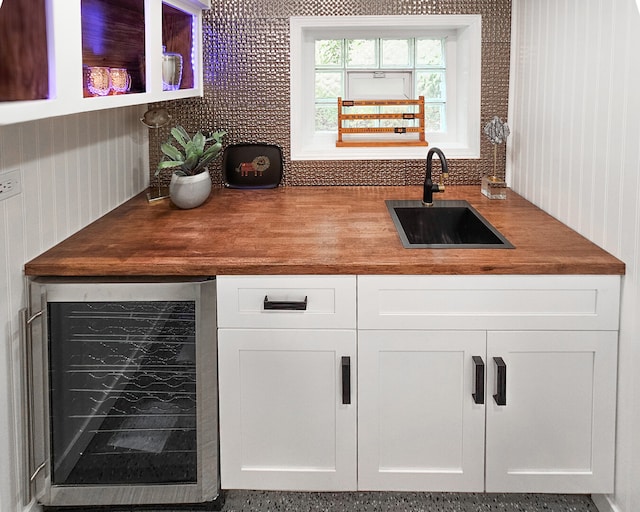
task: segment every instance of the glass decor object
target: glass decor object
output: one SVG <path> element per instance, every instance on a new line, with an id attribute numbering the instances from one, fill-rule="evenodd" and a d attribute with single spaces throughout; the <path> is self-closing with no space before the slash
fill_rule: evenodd
<path id="1" fill-rule="evenodd" d="M 166 47 L 163 45 L 162 70 L 163 90 L 168 91 L 179 90 L 182 78 L 183 58 L 179 53 L 170 52 L 166 51 Z"/>
<path id="2" fill-rule="evenodd" d="M 482 194 L 491 199 L 506 199 L 506 183 L 500 178 L 494 175 L 490 176 L 484 176 L 482 179 L 481 188 Z"/>
<path id="3" fill-rule="evenodd" d="M 111 79 L 109 67 L 93 66 L 88 68 L 87 86 L 90 93 L 94 96 L 105 96 L 109 94 L 111 90 Z"/>
<path id="4" fill-rule="evenodd" d="M 112 91 L 117 94 L 121 94 L 125 93 L 129 91 L 131 86 L 131 77 L 126 68 L 110 68 L 111 87 Z"/>
<path id="5" fill-rule="evenodd" d="M 493 145 L 494 149 L 494 167 L 492 175 L 484 176 L 481 183 L 481 193 L 490 199 L 506 199 L 506 190 L 507 186 L 505 181 L 497 175 L 497 145 L 505 142 L 510 132 L 508 124 L 495 115 L 494 118 L 486 124 L 483 130 Z"/>

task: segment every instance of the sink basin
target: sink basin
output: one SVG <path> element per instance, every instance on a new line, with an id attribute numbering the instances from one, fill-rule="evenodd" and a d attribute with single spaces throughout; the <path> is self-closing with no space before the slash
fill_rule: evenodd
<path id="1" fill-rule="evenodd" d="M 460 200 L 449 200 L 435 201 L 433 206 L 427 207 L 417 200 L 387 200 L 386 204 L 402 242 L 405 248 L 513 248 L 514 246 L 467 202 Z"/>

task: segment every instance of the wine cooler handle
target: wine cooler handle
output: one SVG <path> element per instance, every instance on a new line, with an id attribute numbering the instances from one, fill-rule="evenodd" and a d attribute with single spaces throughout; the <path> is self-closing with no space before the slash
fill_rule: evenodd
<path id="1" fill-rule="evenodd" d="M 25 440 L 24 447 L 24 459 L 26 462 L 27 478 L 23 478 L 24 486 L 23 490 L 26 501 L 31 500 L 34 495 L 33 488 L 33 482 L 38 474 L 45 466 L 47 462 L 43 462 L 36 467 L 34 449 L 34 379 L 33 356 L 33 344 L 31 323 L 43 314 L 43 310 L 38 312 L 29 317 L 26 307 L 19 311 L 20 319 L 20 336 L 22 341 L 21 348 L 23 365 L 22 372 L 23 403 L 25 404 L 23 414 L 24 419 L 23 424 Z"/>
<path id="2" fill-rule="evenodd" d="M 342 378 L 342 404 L 347 405 L 351 404 L 351 370 L 350 357 L 346 356 L 342 356 L 341 360 Z"/>
<path id="3" fill-rule="evenodd" d="M 472 357 L 474 368 L 474 391 L 472 394 L 473 399 L 475 404 L 479 404 L 480 405 L 485 403 L 484 381 L 485 379 L 485 365 L 483 359 L 479 356 L 474 356 Z"/>
<path id="4" fill-rule="evenodd" d="M 307 304 L 308 300 L 306 295 L 303 301 L 272 301 L 267 298 L 269 297 L 265 295 L 264 302 L 264 310 L 296 310 L 303 311 L 307 309 Z"/>
<path id="5" fill-rule="evenodd" d="M 22 399 L 23 407 L 23 433 L 25 441 L 23 444 L 24 458 L 27 473 L 25 478 L 23 478 L 23 486 L 24 503 L 29 502 L 33 496 L 30 477 L 33 473 L 33 469 L 34 465 L 32 451 L 33 439 L 32 394 L 33 371 L 32 367 L 30 326 L 28 325 L 27 310 L 24 308 L 19 311 L 20 319 L 20 330 L 22 365 L 22 391 L 23 395 Z"/>
<path id="6" fill-rule="evenodd" d="M 507 377 L 506 375 L 507 369 L 506 364 L 501 357 L 493 357 L 494 361 L 496 365 L 497 372 L 496 381 L 496 394 L 493 395 L 494 400 L 498 406 L 506 406 L 506 381 Z"/>

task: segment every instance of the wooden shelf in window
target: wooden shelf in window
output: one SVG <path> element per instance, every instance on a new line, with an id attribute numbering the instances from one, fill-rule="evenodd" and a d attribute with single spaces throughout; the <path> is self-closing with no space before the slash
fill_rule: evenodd
<path id="1" fill-rule="evenodd" d="M 344 100 L 338 97 L 338 138 L 336 142 L 336 147 L 380 147 L 403 146 L 425 146 L 429 145 L 425 138 L 424 97 L 421 96 L 417 99 L 391 100 Z M 344 127 L 343 122 L 353 120 L 390 120 L 388 119 L 409 120 L 417 121 L 417 126 L 375 127 Z M 418 112 L 380 113 L 345 113 L 344 108 L 363 106 L 418 106 Z M 344 134 L 383 134 L 402 135 L 409 133 L 417 133 L 418 139 L 405 138 L 393 140 L 389 139 L 360 139 L 344 140 Z"/>

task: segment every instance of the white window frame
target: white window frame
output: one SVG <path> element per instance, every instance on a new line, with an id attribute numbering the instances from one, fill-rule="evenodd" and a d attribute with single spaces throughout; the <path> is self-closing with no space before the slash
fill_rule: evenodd
<path id="1" fill-rule="evenodd" d="M 315 39 L 352 38 L 369 36 L 380 37 L 409 37 L 426 36 L 444 32 L 456 35 L 447 39 L 447 65 L 453 73 L 447 75 L 448 91 L 454 90 L 454 97 L 447 95 L 447 109 L 451 109 L 452 117 L 446 134 L 427 132 L 426 137 L 430 147 L 437 146 L 444 150 L 448 158 L 480 158 L 481 46 L 481 15 L 427 15 L 423 16 L 328 16 L 290 17 L 290 80 L 291 102 L 291 160 L 360 160 L 383 159 L 420 159 L 425 157 L 429 147 L 335 147 L 336 135 L 331 133 L 316 133 L 314 97 L 315 89 Z"/>

